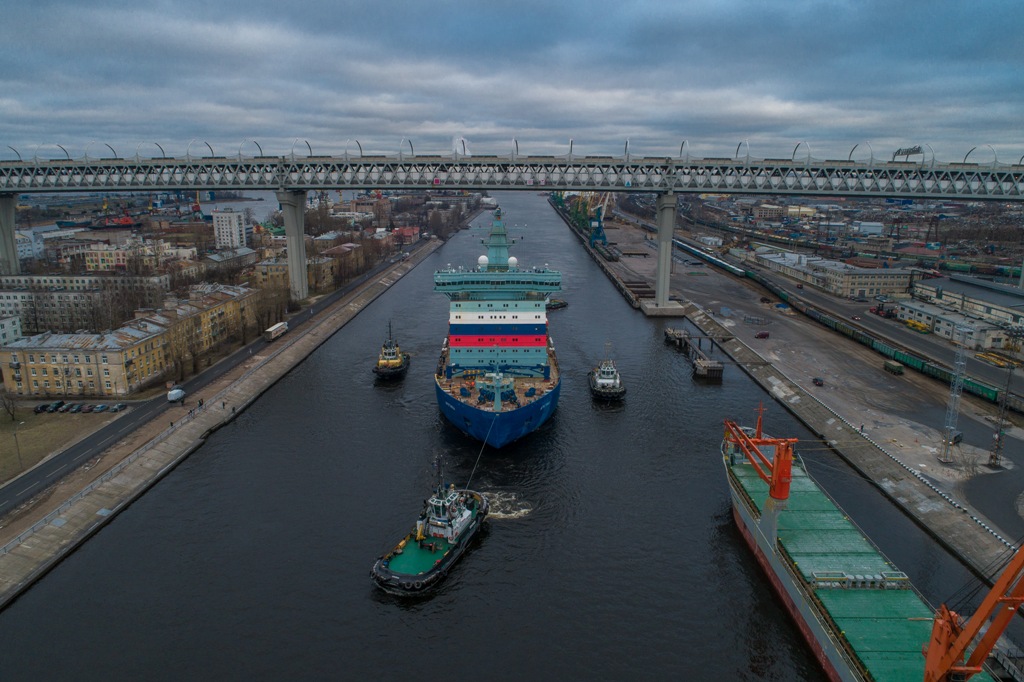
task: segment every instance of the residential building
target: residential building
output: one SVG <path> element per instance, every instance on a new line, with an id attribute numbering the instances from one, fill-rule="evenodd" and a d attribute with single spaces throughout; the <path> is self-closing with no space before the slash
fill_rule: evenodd
<path id="1" fill-rule="evenodd" d="M 180 367 L 196 360 L 234 336 L 244 336 L 244 328 L 254 329 L 256 312 L 252 303 L 255 292 L 245 287 L 206 284 L 192 287 L 187 299 L 168 299 L 161 310 L 138 310 L 135 318 L 116 330 L 98 334 L 85 333 L 57 334 L 49 332 L 0 344 L 0 357 L 12 371 L 4 371 L 4 387 L 17 395 L 54 397 L 83 396 L 124 396 L 170 376 Z"/>
<path id="2" fill-rule="evenodd" d="M 5 316 L 0 312 L 0 346 L 17 340 L 22 337 L 22 329 L 20 317 L 16 316 Z"/>
<path id="3" fill-rule="evenodd" d="M 224 210 L 213 210 L 212 215 L 217 249 L 232 249 L 249 246 L 251 242 L 252 227 L 245 225 L 244 214 L 230 209 Z"/>

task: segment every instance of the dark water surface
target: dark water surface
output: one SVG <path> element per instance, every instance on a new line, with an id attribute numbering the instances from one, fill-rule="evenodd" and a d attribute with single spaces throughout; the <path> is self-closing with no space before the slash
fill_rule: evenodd
<path id="1" fill-rule="evenodd" d="M 718 449 L 724 417 L 749 421 L 766 394 L 733 365 L 720 386 L 695 383 L 684 358 L 662 342 L 663 321 L 649 320 L 628 306 L 539 195 L 499 194 L 520 263 L 561 269 L 567 309 L 552 312 L 550 325 L 564 378 L 558 412 L 539 432 L 500 451 L 484 451 L 471 486 L 492 496 L 497 512 L 484 536 L 432 596 L 404 602 L 375 591 L 368 576 L 373 560 L 410 529 L 433 482 L 433 454 L 442 452 L 448 479 L 464 483 L 481 448 L 442 421 L 433 398 L 432 373 L 447 324 L 447 299 L 431 291 L 433 269 L 476 262 L 489 213 L 482 216 L 386 293 L 135 504 L 0 615 L 3 679 L 279 679 L 464 676 L 487 680 L 575 679 L 822 680 L 823 676 L 734 527 Z M 967 573 L 870 486 L 844 466 L 778 405 L 769 404 L 766 424 L 773 434 L 800 437 L 814 474 L 931 600 L 942 601 L 969 579 Z M 603 355 L 608 342 L 630 391 L 622 407 L 592 404 L 585 374 Z M 402 348 L 414 355 L 404 383 L 376 386 L 370 370 L 390 319 Z"/>

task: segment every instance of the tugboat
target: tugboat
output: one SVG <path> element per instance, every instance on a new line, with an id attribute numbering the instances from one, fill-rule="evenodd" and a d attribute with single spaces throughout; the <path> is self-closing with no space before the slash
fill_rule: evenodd
<path id="1" fill-rule="evenodd" d="M 377 559 L 370 574 L 377 586 L 389 593 L 400 595 L 420 594 L 436 586 L 465 552 L 471 541 L 480 530 L 488 512 L 488 502 L 482 494 L 468 490 L 457 490 L 453 483 L 446 488 L 440 481 L 435 491 L 428 500 L 413 530 L 388 553 Z"/>
<path id="2" fill-rule="evenodd" d="M 600 365 L 589 373 L 589 382 L 592 395 L 595 399 L 607 401 L 619 401 L 623 399 L 626 393 L 626 387 L 622 384 L 620 375 L 613 362 L 609 357 L 601 361 Z"/>
<path id="3" fill-rule="evenodd" d="M 564 308 L 568 306 L 568 302 L 562 299 L 552 298 L 547 298 L 545 302 L 545 306 L 548 311 L 560 309 Z"/>
<path id="4" fill-rule="evenodd" d="M 389 320 L 388 336 L 382 346 L 377 363 L 373 368 L 373 372 L 381 379 L 391 379 L 403 377 L 410 364 L 410 357 L 408 353 L 402 353 L 393 337 L 391 324 Z"/>

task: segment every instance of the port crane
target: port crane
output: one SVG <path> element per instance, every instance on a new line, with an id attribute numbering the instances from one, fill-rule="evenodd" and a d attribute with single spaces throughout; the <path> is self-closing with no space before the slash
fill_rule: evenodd
<path id="1" fill-rule="evenodd" d="M 945 605 L 941 605 L 934 619 L 930 640 L 923 649 L 926 660 L 924 682 L 962 682 L 982 671 L 982 664 L 1024 601 L 1024 545 L 1016 552 L 973 616 L 965 622 Z M 987 628 L 972 651 L 968 649 L 987 624 Z"/>

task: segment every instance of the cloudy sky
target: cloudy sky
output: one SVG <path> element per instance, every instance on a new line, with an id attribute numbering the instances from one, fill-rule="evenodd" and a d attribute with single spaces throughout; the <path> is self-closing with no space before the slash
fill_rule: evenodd
<path id="1" fill-rule="evenodd" d="M 366 153 L 394 154 L 410 140 L 416 153 L 450 152 L 453 138 L 464 138 L 471 154 L 508 154 L 515 138 L 522 154 L 564 154 L 572 138 L 575 153 L 620 155 L 628 139 L 631 154 L 676 155 L 685 139 L 692 156 L 733 156 L 739 144 L 754 157 L 786 158 L 810 152 L 816 158 L 845 158 L 856 144 L 855 158 L 886 157 L 903 145 L 929 145 L 939 161 L 959 161 L 974 146 L 970 161 L 1016 162 L 1024 152 L 1024 3 L 1020 0 L 957 1 L 871 0 L 704 1 L 504 0 L 388 2 L 225 0 L 13 0 L 5 4 L 0 30 L 0 159 L 22 157 L 63 158 L 62 145 L 72 157 L 109 155 L 108 144 L 122 156 L 159 156 L 155 141 L 171 155 L 208 154 L 207 143 L 220 155 L 256 154 L 256 142 L 267 153 L 339 154 L 360 144 Z"/>

